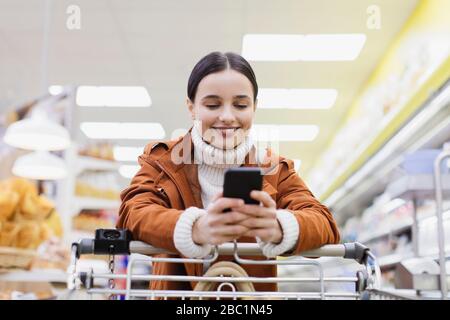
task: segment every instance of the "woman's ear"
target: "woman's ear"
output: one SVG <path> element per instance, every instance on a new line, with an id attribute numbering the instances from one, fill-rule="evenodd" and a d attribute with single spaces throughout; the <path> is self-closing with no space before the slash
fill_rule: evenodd
<path id="1" fill-rule="evenodd" d="M 186 98 L 186 102 L 188 109 L 191 114 L 191 117 L 194 121 L 195 119 L 194 105 L 193 102 L 189 99 L 191 98 Z"/>

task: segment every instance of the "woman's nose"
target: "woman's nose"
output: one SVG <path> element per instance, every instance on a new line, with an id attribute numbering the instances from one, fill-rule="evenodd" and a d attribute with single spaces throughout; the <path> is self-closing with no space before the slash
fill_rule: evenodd
<path id="1" fill-rule="evenodd" d="M 225 106 L 222 111 L 219 117 L 219 120 L 223 122 L 233 122 L 235 119 L 234 112 L 233 114 L 232 108 L 228 107 L 230 106 Z"/>

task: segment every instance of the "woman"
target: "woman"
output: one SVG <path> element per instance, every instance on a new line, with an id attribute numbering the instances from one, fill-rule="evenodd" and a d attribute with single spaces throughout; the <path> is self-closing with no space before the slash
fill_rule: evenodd
<path id="1" fill-rule="evenodd" d="M 121 195 L 122 202 L 117 227 L 129 229 L 135 238 L 185 257 L 203 257 L 209 254 L 212 246 L 235 240 L 242 242 L 258 242 L 265 256 L 272 257 L 283 254 L 294 254 L 330 243 L 338 243 L 340 238 L 336 224 L 329 210 L 315 199 L 296 172 L 292 161 L 267 152 L 263 158 L 254 145 L 249 132 L 255 116 L 258 88 L 254 73 L 248 62 L 238 54 L 213 52 L 201 59 L 194 68 L 189 78 L 187 105 L 195 124 L 185 136 L 176 141 L 157 142 L 147 145 L 139 160 L 141 168 L 132 180 L 130 185 Z M 242 200 L 221 197 L 225 169 L 235 167 L 256 165 L 267 169 L 263 179 L 263 191 L 253 191 L 251 197 L 262 205 L 245 205 Z M 153 274 L 204 275 L 202 264 L 154 263 Z M 260 266 L 244 265 L 249 276 L 276 277 L 276 266 L 270 265 Z M 150 284 L 152 289 L 191 290 L 195 284 L 154 281 Z M 262 291 L 276 291 L 276 284 L 257 283 L 254 289 Z M 233 260 L 228 256 L 220 256 L 219 260 Z M 223 214 L 228 207 L 231 211 Z"/>

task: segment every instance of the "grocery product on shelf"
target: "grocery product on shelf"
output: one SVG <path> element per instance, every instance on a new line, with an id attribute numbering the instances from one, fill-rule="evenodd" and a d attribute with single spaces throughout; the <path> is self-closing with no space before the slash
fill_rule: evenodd
<path id="1" fill-rule="evenodd" d="M 417 199 L 414 206 L 411 200 L 402 204 L 398 202 L 399 206 L 391 206 L 392 210 L 382 210 L 390 207 L 386 204 L 393 203 L 384 194 L 374 200 L 373 205 L 367 208 L 360 217 L 351 217 L 342 229 L 344 239 L 350 239 L 352 236 L 356 241 L 360 241 L 369 246 L 371 250 L 377 257 L 383 272 L 388 272 L 400 262 L 410 257 L 414 256 L 414 252 L 412 235 L 413 221 L 412 215 L 415 209 L 418 222 L 418 252 L 419 256 L 436 256 L 438 251 L 437 241 L 436 212 L 436 208 L 435 201 L 430 199 L 422 200 Z M 446 211 L 444 214 L 444 227 L 446 236 L 445 241 L 447 249 L 450 243 L 450 225 L 450 212 Z M 450 201 L 443 201 L 444 211 L 450 209 Z"/>
<path id="2" fill-rule="evenodd" d="M 22 249 L 10 247 L 6 247 L 0 246 L 0 273 L 2 269 L 19 268 L 27 269 L 30 267 L 33 260 L 37 254 L 35 250 Z"/>
<path id="3" fill-rule="evenodd" d="M 0 194 L 5 195 L 14 195 L 9 198 L 2 197 L 0 211 L 2 212 L 0 222 L 0 247 L 10 247 L 20 249 L 36 249 L 43 242 L 53 236 L 62 236 L 62 231 L 61 220 L 52 202 L 43 195 L 38 195 L 37 187 L 31 182 L 25 179 L 15 177 L 0 182 Z M 14 250 L 10 250 L 1 254 L 0 252 L 0 266 L 11 266 L 12 262 L 11 257 L 14 257 Z M 19 267 L 27 267 L 26 263 L 21 263 Z M 22 252 L 17 249 L 17 256 L 21 256 Z"/>
<path id="4" fill-rule="evenodd" d="M 27 193 L 22 198 L 22 200 L 16 213 L 16 221 L 28 220 L 32 220 L 41 221 L 48 217 L 51 212 L 54 208 L 53 203 L 49 201 L 46 197 L 35 194 Z"/>
<path id="5" fill-rule="evenodd" d="M 387 271 L 382 273 L 381 275 L 383 288 L 388 289 L 386 288 L 391 288 L 391 289 L 395 288 L 395 270 L 389 270 Z"/>
<path id="6" fill-rule="evenodd" d="M 97 143 L 92 143 L 80 148 L 79 152 L 79 155 L 87 156 L 105 160 L 114 160 L 113 146 L 114 145 L 108 142 L 99 142 Z"/>
<path id="7" fill-rule="evenodd" d="M 75 195 L 80 196 L 118 200 L 120 197 L 120 187 L 117 181 L 117 174 L 113 172 L 107 172 L 87 171 L 80 174 L 77 179 L 75 187 Z"/>
<path id="8" fill-rule="evenodd" d="M 114 228 L 116 218 L 116 214 L 114 210 L 83 210 L 73 218 L 73 225 L 74 229 L 82 231 L 94 232 L 96 229 L 105 228 Z"/>
<path id="9" fill-rule="evenodd" d="M 0 222 L 9 219 L 10 217 L 14 212 L 15 208 L 16 208 L 19 201 L 19 194 L 11 190 L 5 189 L 4 188 L 0 194 Z"/>
<path id="10" fill-rule="evenodd" d="M 33 259 L 31 263 L 31 269 L 58 269 L 66 272 L 68 266 L 70 262 L 70 250 L 59 238 L 51 237 L 50 239 L 44 242 L 38 247 L 37 252 L 38 253 Z"/>
<path id="11" fill-rule="evenodd" d="M 420 221 L 418 225 L 418 240 L 419 244 L 418 249 L 418 253 L 423 256 L 437 256 L 439 253 L 438 237 L 437 236 L 438 233 L 437 220 L 435 216 L 428 216 Z M 443 212 L 444 243 L 446 255 L 450 255 L 450 211 Z"/>
<path id="12" fill-rule="evenodd" d="M 395 119 L 405 110 L 410 112 L 419 108 L 420 104 L 414 101 L 414 109 L 409 105 L 416 94 L 429 84 L 431 78 L 439 74 L 440 68 L 444 70 L 446 66 L 445 62 L 450 51 L 448 41 L 440 49 L 439 46 L 443 39 L 430 35 L 429 39 L 421 39 L 414 43 L 403 43 L 409 50 L 401 50 L 389 58 L 395 57 L 397 68 L 388 73 L 379 73 L 380 79 L 374 78 L 367 86 L 360 97 L 356 100 L 347 118 L 329 145 L 328 149 L 324 151 L 307 177 L 311 188 L 316 194 L 329 196 L 330 188 L 335 180 L 353 165 L 358 158 L 371 146 L 372 142 L 387 138 L 386 130 L 395 127 Z M 380 68 L 386 67 L 382 64 Z"/>
<path id="13" fill-rule="evenodd" d="M 434 170 L 434 162 L 437 157 L 443 150 L 437 149 L 424 149 L 420 150 L 405 155 L 403 160 L 402 167 L 407 174 L 433 174 Z M 443 173 L 447 166 L 443 166 Z"/>
<path id="14" fill-rule="evenodd" d="M 0 280 L 0 300 L 42 300 L 53 299 L 55 298 L 55 294 L 52 287 L 49 283 L 45 282 L 25 282 L 7 281 L 1 282 Z"/>

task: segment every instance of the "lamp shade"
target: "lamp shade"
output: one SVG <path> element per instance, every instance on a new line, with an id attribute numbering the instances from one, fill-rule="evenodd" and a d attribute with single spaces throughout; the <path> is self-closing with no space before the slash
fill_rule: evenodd
<path id="1" fill-rule="evenodd" d="M 37 180 L 57 180 L 66 177 L 67 173 L 67 168 L 65 162 L 60 158 L 45 151 L 37 151 L 17 158 L 13 166 L 12 173 L 17 176 Z"/>
<path id="2" fill-rule="evenodd" d="M 34 117 L 18 121 L 10 125 L 6 130 L 4 138 L 5 143 L 14 147 L 29 150 L 46 150 L 50 151 L 63 150 L 70 146 L 70 136 L 67 129 L 61 125 L 52 121 L 45 117 Z"/>

